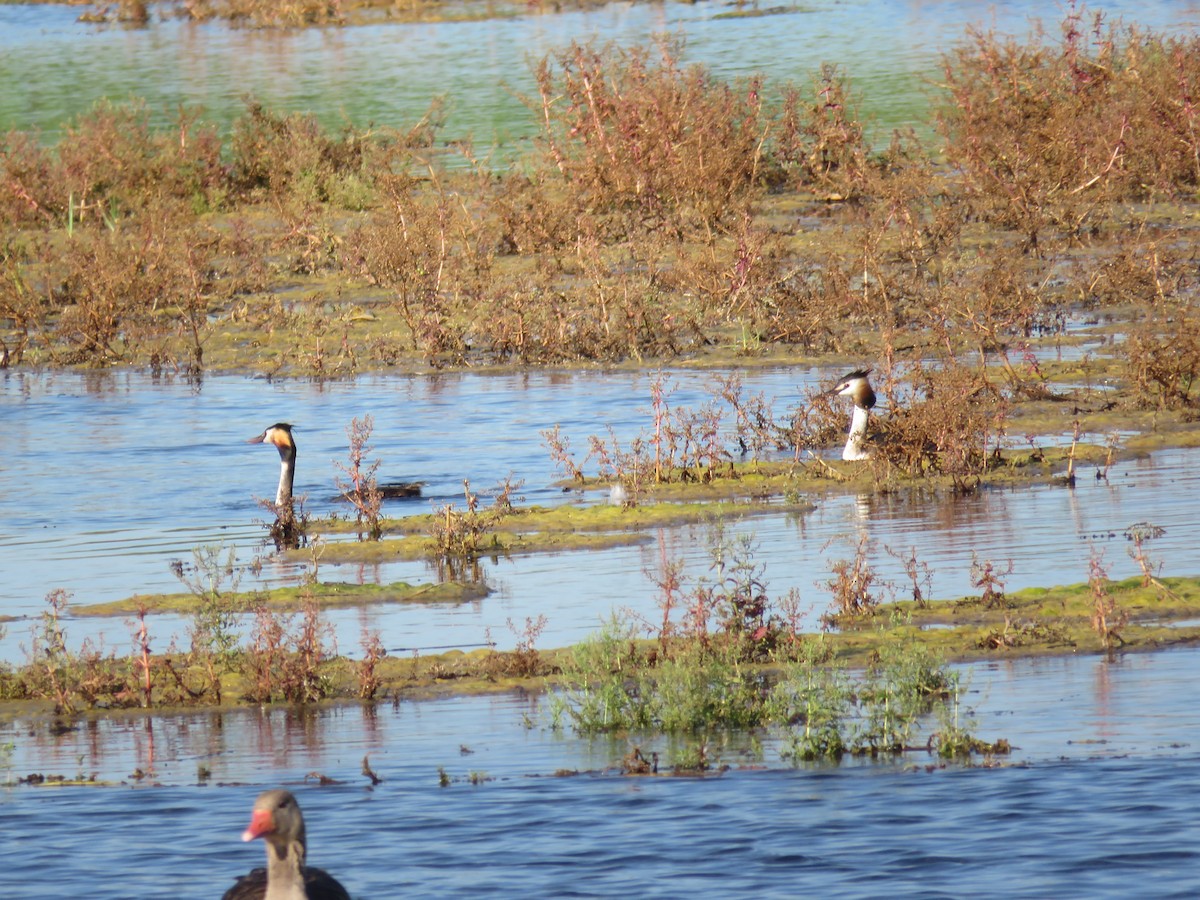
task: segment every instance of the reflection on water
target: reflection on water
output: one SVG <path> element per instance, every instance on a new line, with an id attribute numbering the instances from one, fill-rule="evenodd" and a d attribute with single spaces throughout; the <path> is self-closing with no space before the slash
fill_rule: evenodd
<path id="1" fill-rule="evenodd" d="M 0 744 L 12 740 L 11 772 L 93 771 L 114 779 L 153 769 L 154 790 L 19 788 L 0 791 L 0 814 L 8 842 L 0 857 L 19 897 L 219 896 L 236 875 L 262 863 L 262 847 L 239 842 L 252 798 L 265 785 L 292 784 L 306 813 L 311 861 L 332 871 L 358 897 L 458 897 L 477 892 L 500 896 L 923 897 L 1193 897 L 1196 865 L 1194 783 L 1200 776 L 1200 727 L 1183 684 L 1193 682 L 1200 652 L 1191 649 L 1108 660 L 1092 657 L 977 665 L 964 670 L 981 737 L 1005 736 L 1017 747 L 1010 765 L 1001 769 L 923 768 L 926 758 L 790 768 L 779 765 L 774 735 L 762 736 L 765 771 L 739 768 L 745 746 L 734 744 L 720 757 L 736 767 L 721 777 L 632 779 L 602 772 L 628 749 L 625 740 L 586 741 L 548 731 L 537 699 L 511 697 L 381 705 L 373 714 L 357 707 L 303 714 L 278 710 L 98 722 L 54 737 L 16 722 L 0 725 Z M 383 781 L 372 788 L 360 772 L 363 755 Z M 214 773 L 205 788 L 193 787 L 200 763 Z M 302 779 L 312 771 L 337 780 L 326 788 Z M 560 769 L 588 774 L 553 778 Z M 439 768 L 452 780 L 439 788 Z"/>
<path id="2" fill-rule="evenodd" d="M 476 771 L 500 779 L 548 775 L 558 771 L 604 772 L 615 768 L 633 743 L 670 761 L 674 747 L 669 738 L 637 735 L 582 739 L 553 728 L 548 702 L 539 695 L 508 694 L 491 696 L 301 709 L 280 707 L 148 716 L 132 711 L 109 717 L 72 721 L 59 728 L 18 720 L 0 723 L 0 745 L 13 742 L 4 759 L 4 782 L 37 773 L 132 784 L 269 783 L 274 779 L 301 779 L 314 773 L 352 784 L 362 784 L 361 759 L 369 756 L 371 768 L 386 779 L 444 769 L 454 779 Z M 1041 764 L 1061 758 L 1176 756 L 1200 750 L 1200 720 L 1193 715 L 1193 697 L 1175 686 L 1188 682 L 1200 664 L 1200 649 L 1183 649 L 1113 657 L 1075 656 L 983 662 L 958 667 L 974 733 L 985 740 L 1008 739 L 1014 748 L 1009 764 Z M 709 736 L 712 759 L 728 764 L 760 763 L 779 768 L 782 733 Z M 842 768 L 879 763 L 847 759 Z M 921 754 L 897 763 L 928 762 Z"/>
<path id="3" fill-rule="evenodd" d="M 263 552 L 262 513 L 253 498 L 273 495 L 279 460 L 244 440 L 274 421 L 295 422 L 299 451 L 296 489 L 317 515 L 330 511 L 335 459 L 346 458 L 344 424 L 370 411 L 376 419 L 374 446 L 386 480 L 423 480 L 427 497 L 390 506 L 395 515 L 460 501 L 464 477 L 478 491 L 513 476 L 526 503 L 604 502 L 563 493 L 539 432 L 558 423 L 578 448 L 611 426 L 624 444 L 649 423 L 649 374 L 588 372 L 361 379 L 338 383 L 271 382 L 239 377 L 209 377 L 199 386 L 127 374 L 9 374 L 0 377 L 0 414 L 5 422 L 0 468 L 0 614 L 36 617 L 49 590 L 65 587 L 79 604 L 118 599 L 137 593 L 183 590 L 169 563 L 191 558 L 191 548 L 221 542 L 236 547 L 242 563 Z M 1200 573 L 1200 552 L 1192 536 L 1200 450 L 1171 450 L 1115 465 L 1104 482 L 1085 469 L 1075 490 L 1051 486 L 987 489 L 965 498 L 917 490 L 859 497 L 836 493 L 816 496 L 812 512 L 766 515 L 725 523 L 728 533 L 752 535 L 773 595 L 796 589 L 812 611 L 812 627 L 823 610 L 831 560 L 846 558 L 864 536 L 871 547 L 870 563 L 900 594 L 910 591 L 899 557 L 914 555 L 931 570 L 930 597 L 949 598 L 972 594 L 971 561 L 992 561 L 1000 571 L 1013 563 L 1006 588 L 1086 581 L 1091 554 L 1100 553 L 1114 578 L 1137 573 L 1123 531 L 1135 522 L 1150 521 L 1166 531 L 1146 546 L 1168 574 Z M 600 551 L 481 560 L 480 567 L 494 593 L 483 601 L 433 606 L 388 605 L 329 613 L 342 652 L 354 656 L 364 626 L 378 630 L 391 650 L 478 645 L 490 639 L 511 648 L 526 619 L 547 616 L 541 646 L 560 646 L 585 636 L 616 608 L 652 615 L 656 600 L 651 577 L 666 562 L 683 561 L 691 579 L 709 572 L 710 524 L 658 528 L 647 543 Z M 774 399 L 777 416 L 830 373 L 803 368 L 745 371 L 745 389 Z M 323 581 L 432 583 L 439 572 L 424 561 L 357 565 L 320 564 Z M 130 644 L 130 628 L 121 619 L 70 621 L 67 636 L 74 646 L 90 635 L 120 653 Z M 695 407 L 707 400 L 711 374 L 675 372 L 672 404 Z M 258 575 L 246 573 L 241 585 L 295 583 L 304 567 L 267 556 Z M 187 633 L 187 621 L 164 615 L 150 622 L 156 649 Z M 0 658 L 23 658 L 29 623 L 15 622 L 0 646 Z"/>

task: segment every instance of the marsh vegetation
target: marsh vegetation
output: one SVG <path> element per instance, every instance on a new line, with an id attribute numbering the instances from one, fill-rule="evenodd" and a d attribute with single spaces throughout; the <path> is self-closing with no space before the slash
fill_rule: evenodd
<path id="1" fill-rule="evenodd" d="M 347 127 L 330 134 L 305 115 L 276 113 L 250 100 L 228 136 L 205 123 L 201 109 L 181 109 L 171 130 L 154 130 L 144 105 L 104 103 L 74 123 L 55 147 L 26 131 L 4 135 L 0 207 L 4 226 L 0 307 L 7 364 L 144 365 L 194 373 L 214 367 L 278 374 L 342 375 L 369 370 L 500 364 L 551 365 L 584 361 L 662 363 L 716 354 L 748 360 L 780 353 L 877 359 L 886 395 L 934 404 L 953 385 L 985 407 L 1053 396 L 1054 382 L 1081 372 L 1049 372 L 1029 354 L 1037 337 L 1058 332 L 1068 317 L 1113 316 L 1128 326 L 1113 355 L 1130 405 L 1178 408 L 1192 406 L 1194 314 L 1185 238 L 1199 173 L 1190 99 L 1197 77 L 1190 38 L 1146 34 L 1071 12 L 1057 37 L 1018 42 L 974 32 L 947 58 L 932 140 L 897 133 L 885 147 L 870 147 L 855 112 L 852 74 L 827 65 L 803 85 L 718 81 L 665 42 L 656 50 L 576 43 L 540 61 L 528 106 L 541 134 L 516 163 L 495 167 L 464 144 L 442 146 L 443 100 L 405 129 Z"/>
<path id="2" fill-rule="evenodd" d="M 873 360 L 885 441 L 864 465 L 831 465 L 812 452 L 844 435 L 845 411 L 818 392 L 779 408 L 732 377 L 714 379 L 711 401 L 694 408 L 674 402 L 666 375 L 652 384 L 646 429 L 632 442 L 611 434 L 571 435 L 548 423 L 542 438 L 569 488 L 613 490 L 618 503 L 583 510 L 523 510 L 512 475 L 486 493 L 464 481 L 462 500 L 398 522 L 382 516 L 367 416 L 349 424 L 350 456 L 339 485 L 354 520 L 304 522 L 304 538 L 350 528 L 361 540 L 325 546 L 328 560 L 401 554 L 438 559 L 453 576 L 482 556 L 631 539 L 639 521 L 712 515 L 718 496 L 740 515 L 783 500 L 799 507 L 813 484 L 857 484 L 884 491 L 913 478 L 963 493 L 999 477 L 1052 477 L 1162 439 L 1183 441 L 1196 413 L 1200 334 L 1191 246 L 1200 155 L 1193 100 L 1200 86 L 1196 39 L 1147 34 L 1071 8 L 1056 35 L 1016 41 L 973 30 L 947 57 L 930 140 L 908 131 L 875 148 L 856 114 L 852 74 L 824 65 L 805 85 L 718 81 L 666 39 L 655 49 L 576 43 L 539 61 L 527 107 L 541 130 L 515 163 L 501 165 L 439 139 L 445 101 L 405 129 L 350 126 L 331 134 L 306 115 L 276 113 L 251 100 L 229 135 L 184 108 L 170 130 L 155 130 L 144 104 L 100 104 L 52 147 L 25 131 L 0 141 L 0 359 L 4 366 L 137 366 L 199 378 L 213 369 L 318 377 L 462 367 L 743 363 L 788 359 Z M 336 655 L 319 610 L 332 594 L 315 580 L 279 604 L 224 584 L 237 570 L 210 553 L 182 571 L 192 623 L 190 647 L 154 651 L 148 605 L 131 622 L 134 652 L 66 648 L 66 593 L 53 593 L 25 664 L 0 671 L 4 698 L 45 702 L 57 710 L 391 697 L 470 679 L 481 690 L 531 679 L 559 691 L 558 720 L 584 731 L 792 727 L 794 759 L 905 751 L 917 745 L 917 722 L 941 721 L 935 748 L 950 755 L 974 748 L 945 661 L 992 653 L 1097 650 L 1189 639 L 1190 630 L 1160 625 L 1193 611 L 1194 585 L 1158 577 L 1145 549 L 1155 526 L 1142 524 L 1130 539 L 1144 567 L 1139 584 L 1113 584 L 1096 556 L 1086 586 L 1026 598 L 1005 593 L 1003 561 L 976 560 L 977 597 L 954 605 L 929 602 L 920 559 L 905 558 L 912 582 L 902 590 L 874 579 L 866 546 L 829 566 L 830 610 L 817 630 L 804 629 L 796 596 L 773 597 L 751 547 L 717 536 L 712 579 L 688 585 L 668 559 L 655 576 L 661 619 L 620 618 L 591 642 L 564 652 L 538 650 L 539 621 L 513 625 L 517 650 L 399 660 L 365 629 L 357 662 Z M 1049 360 L 1040 348 L 1069 343 L 1068 321 L 1111 333 L 1103 355 Z M 1121 427 L 1152 437 L 1088 440 Z M 1074 433 L 1069 449 L 1050 446 L 1063 430 Z M 249 640 L 232 623 L 253 619 Z"/>

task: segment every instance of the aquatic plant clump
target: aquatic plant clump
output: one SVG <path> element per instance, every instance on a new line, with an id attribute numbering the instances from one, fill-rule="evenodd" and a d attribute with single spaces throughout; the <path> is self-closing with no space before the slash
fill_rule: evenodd
<path id="1" fill-rule="evenodd" d="M 957 695 L 957 684 L 944 665 L 922 644 L 890 641 L 881 645 L 877 661 L 858 676 L 827 664 L 806 660 L 786 668 L 771 698 L 776 720 L 791 724 L 782 755 L 793 760 L 836 759 L 845 754 L 876 756 L 931 749 L 935 736 L 930 735 L 922 746 L 915 738 L 921 727 L 938 718 L 948 698 Z"/>
<path id="2" fill-rule="evenodd" d="M 563 672 L 566 686 L 552 693 L 552 720 L 581 734 L 685 735 L 697 739 L 725 731 L 770 728 L 783 733 L 782 755 L 791 761 L 835 760 L 845 755 L 895 755 L 924 750 L 947 756 L 968 756 L 974 752 L 1003 752 L 1002 745 L 988 745 L 970 736 L 963 723 L 956 680 L 924 645 L 894 640 L 881 643 L 878 659 L 859 674 L 830 663 L 828 646 L 810 638 L 796 660 L 766 669 L 749 665 L 727 650 L 712 651 L 695 642 L 677 646 L 669 657 L 653 655 L 635 645 L 630 627 L 614 620 L 574 650 Z M 928 728 L 923 743 L 916 735 Z"/>
<path id="3" fill-rule="evenodd" d="M 573 649 L 562 663 L 562 685 L 552 693 L 552 719 L 583 734 L 709 735 L 723 731 L 776 727 L 785 730 L 783 756 L 792 760 L 836 759 L 844 754 L 867 755 L 896 754 L 933 747 L 938 742 L 932 734 L 921 747 L 914 737 L 923 725 L 948 713 L 938 707 L 958 695 L 956 681 L 934 650 L 897 632 L 879 637 L 864 669 L 857 674 L 834 662 L 832 639 L 784 629 L 771 601 L 761 567 L 753 564 L 751 542 L 730 543 L 719 526 L 710 543 L 718 578 L 713 586 L 702 582 L 687 592 L 678 568 L 668 567 L 653 578 L 661 593 L 662 625 L 616 615 L 598 632 Z M 984 747 L 958 727 L 939 751 L 953 756 L 971 746 Z M 876 605 L 843 612 L 842 619 L 859 621 L 875 612 Z M 754 598 L 755 608 L 748 622 L 744 599 Z M 651 631 L 652 641 L 637 641 L 637 631 Z M 858 556 L 863 566 L 867 550 L 860 543 Z"/>

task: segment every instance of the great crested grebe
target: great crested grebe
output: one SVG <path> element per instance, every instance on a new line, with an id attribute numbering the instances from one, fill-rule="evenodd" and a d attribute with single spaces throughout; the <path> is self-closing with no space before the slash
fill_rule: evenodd
<path id="1" fill-rule="evenodd" d="M 277 423 L 268 428 L 260 435 L 248 440 L 247 443 L 261 443 L 274 445 L 279 451 L 281 462 L 281 473 L 275 504 L 280 507 L 291 502 L 297 452 L 291 424 Z M 390 482 L 376 485 L 376 490 L 381 500 L 421 497 L 423 482 Z M 337 500 L 346 500 L 349 496 L 344 492 Z"/>
<path id="2" fill-rule="evenodd" d="M 246 443 L 264 443 L 274 445 L 278 450 L 281 461 L 281 471 L 275 504 L 281 507 L 291 502 L 297 452 L 291 425 L 286 423 L 278 423 L 269 427 L 259 436 L 249 439 Z"/>
<path id="3" fill-rule="evenodd" d="M 852 417 L 846 444 L 842 452 L 842 460 L 853 461 L 865 460 L 871 456 L 865 442 L 869 411 L 876 404 L 876 395 L 869 382 L 870 369 L 859 369 L 846 374 L 838 384 L 826 393 L 830 395 L 845 396 L 851 398 L 853 405 Z"/>
<path id="4" fill-rule="evenodd" d="M 243 840 L 248 841 L 261 837 L 266 844 L 267 868 L 256 868 L 248 874 L 237 879 L 237 883 L 223 895 L 223 900 L 350 900 L 349 894 L 337 880 L 323 870 L 305 865 L 306 841 L 304 820 L 295 797 L 287 790 L 269 790 L 259 795 L 254 805 L 250 824 L 243 834 Z"/>

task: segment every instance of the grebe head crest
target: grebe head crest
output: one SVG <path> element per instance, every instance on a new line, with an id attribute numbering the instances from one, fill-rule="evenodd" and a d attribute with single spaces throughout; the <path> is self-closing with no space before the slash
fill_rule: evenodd
<path id="1" fill-rule="evenodd" d="M 872 409 L 876 402 L 876 395 L 869 382 L 870 369 L 857 369 L 847 374 L 840 379 L 836 386 L 831 389 L 828 394 L 850 397 L 856 406 L 865 409 Z"/>

